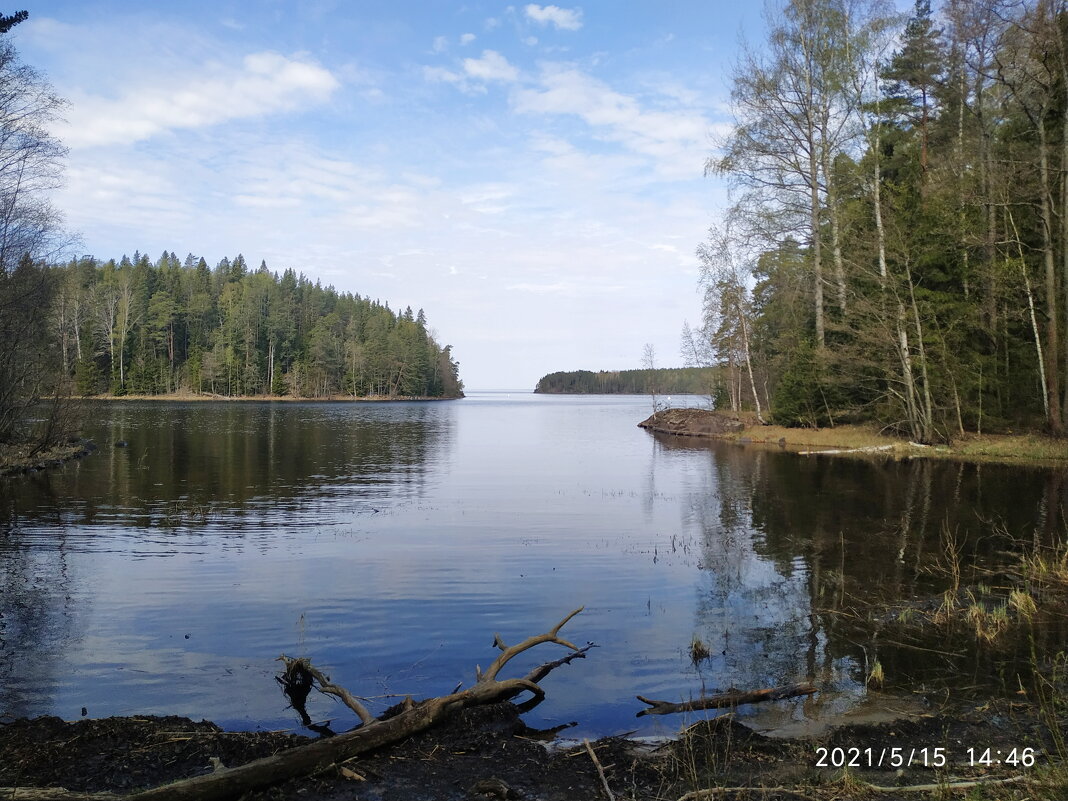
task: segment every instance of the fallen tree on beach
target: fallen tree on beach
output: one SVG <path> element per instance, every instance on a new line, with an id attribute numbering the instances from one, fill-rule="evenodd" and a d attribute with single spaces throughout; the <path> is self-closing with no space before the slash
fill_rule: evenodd
<path id="1" fill-rule="evenodd" d="M 476 681 L 471 688 L 419 701 L 410 698 L 378 717 L 373 716 L 356 696 L 333 682 L 306 659 L 279 658 L 287 665 L 281 683 L 296 683 L 311 689 L 308 676 L 319 685 L 319 690 L 338 697 L 361 718 L 361 725 L 349 732 L 316 740 L 233 768 L 218 766 L 213 773 L 185 779 L 127 795 L 70 792 L 61 788 L 0 788 L 0 799 L 84 801 L 221 801 L 238 797 L 249 791 L 274 785 L 295 777 L 313 774 L 372 750 L 395 743 L 432 726 L 461 709 L 507 701 L 528 692 L 533 697 L 519 706 L 529 709 L 546 696 L 538 683 L 552 670 L 586 654 L 593 644 L 580 648 L 559 635 L 562 627 L 583 610 L 582 606 L 570 613 L 548 631 L 528 638 L 512 646 L 507 646 L 498 633 L 493 644 L 501 652 L 484 671 L 476 665 Z M 500 673 L 513 658 L 543 643 L 553 643 L 569 649 L 570 654 L 539 666 L 522 677 L 499 678 Z"/>
<path id="2" fill-rule="evenodd" d="M 0 787 L 0 801 L 221 801 L 305 777 L 321 776 L 332 769 L 338 775 L 356 780 L 364 779 L 346 766 L 351 760 L 399 743 L 455 717 L 462 710 L 510 702 L 523 695 L 531 696 L 513 707 L 520 712 L 528 711 L 546 697 L 540 683 L 551 671 L 585 655 L 595 644 L 580 647 L 561 636 L 561 629 L 583 609 L 575 609 L 547 631 L 509 646 L 498 633 L 492 643 L 499 653 L 485 670 L 476 665 L 474 685 L 466 689 L 459 687 L 447 694 L 417 701 L 411 697 L 375 716 L 358 696 L 335 682 L 307 658 L 279 657 L 285 668 L 277 680 L 304 722 L 312 730 L 332 735 L 276 751 L 272 754 L 230 768 L 222 764 L 218 752 L 210 758 L 215 771 L 128 793 L 76 792 L 57 787 Z M 738 706 L 742 704 L 789 698 L 817 692 L 813 685 L 799 684 L 748 692 L 735 690 L 681 703 L 639 698 L 650 706 L 638 716 Z M 338 698 L 360 720 L 356 728 L 337 736 L 320 726 L 313 725 L 304 705 L 312 690 Z M 546 642 L 563 646 L 568 652 L 520 677 L 504 678 L 502 673 L 513 659 Z M 607 786 L 606 772 L 589 748 L 602 785 Z"/>

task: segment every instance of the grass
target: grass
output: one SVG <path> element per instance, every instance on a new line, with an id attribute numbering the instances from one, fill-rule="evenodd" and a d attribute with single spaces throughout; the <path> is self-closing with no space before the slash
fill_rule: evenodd
<path id="1" fill-rule="evenodd" d="M 719 435 L 715 438 L 726 440 L 777 445 L 784 440 L 788 450 L 823 449 L 859 449 L 894 445 L 893 456 L 897 458 L 922 456 L 928 458 L 961 459 L 971 461 L 1042 463 L 1063 465 L 1068 459 L 1068 440 L 1055 438 L 1032 432 L 1019 434 L 967 434 L 955 438 L 952 444 L 921 447 L 910 445 L 906 439 L 883 434 L 872 426 L 850 424 L 824 428 L 791 428 L 775 425 L 760 425 L 751 414 L 737 415 L 746 425 L 743 431 Z"/>
<path id="2" fill-rule="evenodd" d="M 899 458 L 903 456 L 967 460 L 971 461 L 1063 463 L 1068 461 L 1068 441 L 1035 434 L 968 435 L 948 445 L 917 447 L 898 437 L 884 435 L 873 429 L 857 425 L 844 425 L 833 428 L 811 429 L 754 425 L 728 437 L 736 441 L 744 439 L 754 442 L 777 443 L 783 438 L 790 449 L 818 448 L 837 449 L 857 449 L 894 445 L 894 455 Z"/>
<path id="3" fill-rule="evenodd" d="M 698 635 L 694 634 L 691 642 L 689 651 L 691 660 L 695 665 L 709 657 L 711 652 L 708 647 Z"/>
<path id="4" fill-rule="evenodd" d="M 876 659 L 873 663 L 866 679 L 866 684 L 869 689 L 881 689 L 885 681 L 885 674 L 884 669 L 880 661 Z"/>

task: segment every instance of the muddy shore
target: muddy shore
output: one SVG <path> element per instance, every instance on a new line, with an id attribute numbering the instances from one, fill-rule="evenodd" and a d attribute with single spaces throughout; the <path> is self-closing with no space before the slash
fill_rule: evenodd
<path id="1" fill-rule="evenodd" d="M 35 453 L 31 445 L 0 445 L 0 476 L 25 474 L 60 466 L 70 460 L 83 458 L 98 448 L 92 441 L 73 437 L 66 443 Z"/>
<path id="2" fill-rule="evenodd" d="M 754 732 L 727 716 L 690 722 L 677 739 L 656 743 L 609 737 L 590 744 L 595 760 L 584 743 L 559 740 L 548 744 L 540 733 L 527 729 L 511 703 L 466 710 L 436 728 L 319 773 L 243 796 L 247 799 L 375 799 L 379 801 L 459 801 L 469 799 L 523 799 L 549 801 L 608 798 L 605 781 L 613 798 L 640 801 L 710 798 L 811 799 L 869 798 L 878 799 L 938 797 L 937 789 L 919 790 L 906 788 L 982 781 L 978 787 L 960 787 L 976 799 L 1064 798 L 1068 785 L 1063 767 L 1056 769 L 1058 743 L 1036 710 L 1025 703 L 998 701 L 954 711 L 933 709 L 916 720 L 838 728 L 816 740 L 771 738 Z M 300 745 L 308 739 L 294 732 L 225 732 L 210 723 L 174 717 L 88 719 L 70 723 L 49 717 L 0 724 L 0 788 L 63 787 L 70 791 L 125 793 L 213 771 L 216 764 L 230 767 Z M 982 759 L 988 748 L 1002 759 Z M 843 770 L 842 761 L 856 765 Z"/>

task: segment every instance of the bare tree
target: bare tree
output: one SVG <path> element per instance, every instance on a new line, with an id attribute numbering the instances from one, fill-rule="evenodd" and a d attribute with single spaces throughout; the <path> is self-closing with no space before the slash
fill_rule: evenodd
<path id="1" fill-rule="evenodd" d="M 735 374 L 735 351 L 739 352 L 744 367 L 757 417 L 763 423 L 763 409 L 767 406 L 766 402 L 762 404 L 755 377 L 752 328 L 752 312 L 747 284 L 749 271 L 746 267 L 746 254 L 739 239 L 734 236 L 730 219 L 723 227 L 710 227 L 708 242 L 698 247 L 697 253 L 701 263 L 701 284 L 705 292 L 705 329 L 716 329 L 714 340 L 722 361 L 726 361 L 730 373 Z M 731 405 L 737 410 L 737 400 Z"/>
<path id="2" fill-rule="evenodd" d="M 663 407 L 659 398 L 660 392 L 659 379 L 656 372 L 656 359 L 654 346 L 650 343 L 646 343 L 643 348 L 643 354 L 641 360 L 641 366 L 647 373 L 646 387 L 651 399 L 654 419 Z"/>
<path id="3" fill-rule="evenodd" d="M 743 192 L 737 204 L 751 217 L 751 225 L 762 230 L 765 241 L 781 240 L 788 236 L 799 236 L 808 245 L 812 282 L 816 345 L 821 352 L 826 342 L 824 249 L 821 231 L 825 220 L 830 222 L 831 246 L 838 304 L 844 314 L 847 295 L 840 239 L 841 230 L 832 163 L 856 136 L 854 95 L 851 91 L 852 9 L 844 0 L 791 0 L 778 17 L 769 18 L 770 35 L 766 55 L 746 48 L 733 77 L 732 99 L 737 123 L 718 156 L 708 160 L 705 171 L 727 174 Z"/>
<path id="4" fill-rule="evenodd" d="M 58 182 L 65 149 L 46 127 L 59 116 L 63 104 L 47 82 L 32 68 L 20 62 L 14 47 L 0 34 L 0 442 L 27 436 L 25 413 L 49 388 L 44 387 L 48 313 L 52 289 L 50 276 L 40 263 L 56 254 L 65 245 L 58 213 L 49 202 L 46 195 Z M 20 13 L 6 20 L 5 30 L 26 17 Z"/>

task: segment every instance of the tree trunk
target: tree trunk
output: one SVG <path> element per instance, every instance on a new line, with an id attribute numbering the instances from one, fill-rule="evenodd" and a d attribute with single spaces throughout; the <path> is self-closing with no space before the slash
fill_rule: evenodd
<path id="1" fill-rule="evenodd" d="M 636 716 L 672 714 L 710 709 L 731 708 L 742 705 L 775 700 L 780 700 L 817 693 L 818 689 L 813 684 L 801 683 L 750 691 L 733 690 L 681 703 L 650 699 L 642 696 L 636 697 L 651 708 L 639 711 Z"/>
<path id="2" fill-rule="evenodd" d="M 810 187 L 810 212 L 811 250 L 814 290 L 815 330 L 817 351 L 821 352 L 825 349 L 824 288 L 820 228 L 820 207 L 818 169 L 813 145 L 809 155 L 810 165 L 809 175 Z"/>
<path id="3" fill-rule="evenodd" d="M 1041 117 L 1038 121 L 1041 211 L 1043 238 L 1043 259 L 1046 295 L 1047 340 L 1045 374 L 1043 381 L 1044 403 L 1049 431 L 1058 437 L 1064 433 L 1061 417 L 1059 367 L 1059 316 L 1057 306 L 1056 273 L 1054 251 L 1050 184 L 1049 147 L 1044 123 Z M 1029 302 L 1031 297 L 1028 288 Z"/>

